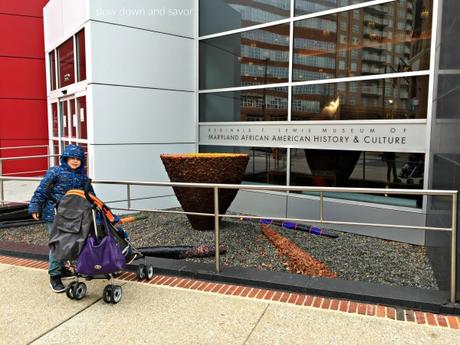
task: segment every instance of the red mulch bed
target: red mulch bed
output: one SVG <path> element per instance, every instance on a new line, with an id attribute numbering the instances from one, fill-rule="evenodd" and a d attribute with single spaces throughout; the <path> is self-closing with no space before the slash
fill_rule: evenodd
<path id="1" fill-rule="evenodd" d="M 289 271 L 303 275 L 312 276 L 332 278 L 336 278 L 338 276 L 333 272 L 322 262 L 316 259 L 295 244 L 285 237 L 279 234 L 268 225 L 261 225 L 261 231 L 276 248 L 279 256 L 287 258 L 287 262 L 283 263 L 287 267 Z"/>

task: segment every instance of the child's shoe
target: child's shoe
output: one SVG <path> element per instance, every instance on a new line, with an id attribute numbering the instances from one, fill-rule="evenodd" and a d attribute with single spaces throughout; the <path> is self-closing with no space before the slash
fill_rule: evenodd
<path id="1" fill-rule="evenodd" d="M 65 291 L 66 289 L 61 280 L 61 276 L 50 276 L 50 286 L 53 292 L 60 293 Z"/>

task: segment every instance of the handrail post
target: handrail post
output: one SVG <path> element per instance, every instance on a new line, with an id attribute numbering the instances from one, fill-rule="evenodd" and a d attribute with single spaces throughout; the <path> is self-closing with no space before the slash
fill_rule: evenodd
<path id="1" fill-rule="evenodd" d="M 4 203 L 4 181 L 2 180 L 0 180 L 0 203 L 3 207 Z M 3 166 L 3 162 L 0 158 L 0 176 L 3 176 L 3 169 L 2 171 Z"/>
<path id="2" fill-rule="evenodd" d="M 130 184 L 127 184 L 127 197 L 128 209 L 131 209 L 131 199 Z"/>
<path id="3" fill-rule="evenodd" d="M 220 238 L 219 217 L 219 206 L 218 191 L 218 187 L 214 187 L 214 211 L 215 233 L 215 262 L 216 272 L 220 273 Z"/>
<path id="4" fill-rule="evenodd" d="M 452 194 L 452 222 L 451 227 L 452 225 L 451 242 L 451 290 L 450 299 L 451 303 L 456 304 L 456 293 L 457 267 L 456 263 L 457 259 L 457 193 Z"/>
<path id="5" fill-rule="evenodd" d="M 323 221 L 323 192 L 320 192 L 320 222 L 322 225 Z"/>

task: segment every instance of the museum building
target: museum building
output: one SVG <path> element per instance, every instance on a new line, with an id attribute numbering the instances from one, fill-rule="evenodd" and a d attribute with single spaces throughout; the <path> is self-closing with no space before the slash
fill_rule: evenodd
<path id="1" fill-rule="evenodd" d="M 67 143 L 83 146 L 88 156 L 88 174 L 95 179 L 154 181 L 168 181 L 166 173 L 159 157 L 160 153 L 202 152 L 226 152 L 247 153 L 250 158 L 242 183 L 306 186 L 424 189 L 459 189 L 459 133 L 460 59 L 459 55 L 460 2 L 453 0 L 141 0 L 130 2 L 119 0 L 50 0 L 43 10 L 49 143 L 51 153 L 59 154 Z M 372 223 L 449 226 L 448 202 L 404 195 L 352 194 L 325 193 L 324 218 L 333 220 Z M 239 192 L 231 210 L 267 216 L 302 218 L 319 218 L 319 195 L 312 193 L 244 192 Z M 341 226 L 343 230 L 416 244 L 428 245 L 436 253 L 441 267 L 448 261 L 449 239 L 438 234 L 410 229 Z M 171 188 L 133 188 L 133 207 L 167 208 L 179 205 Z M 97 192 L 107 200 L 123 200 L 127 191 L 121 187 L 97 186 Z M 113 203 L 125 208 L 126 202 Z"/>

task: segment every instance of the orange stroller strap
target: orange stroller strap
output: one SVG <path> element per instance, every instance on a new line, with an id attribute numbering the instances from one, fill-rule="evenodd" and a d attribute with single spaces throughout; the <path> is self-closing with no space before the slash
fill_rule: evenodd
<path id="1" fill-rule="evenodd" d="M 97 207 L 99 210 L 103 211 L 108 220 L 112 223 L 114 222 L 115 218 L 113 214 L 109 208 L 98 198 L 92 194 L 88 193 L 91 199 Z M 85 192 L 81 190 L 74 189 L 67 191 L 66 195 L 76 195 L 86 199 Z"/>

